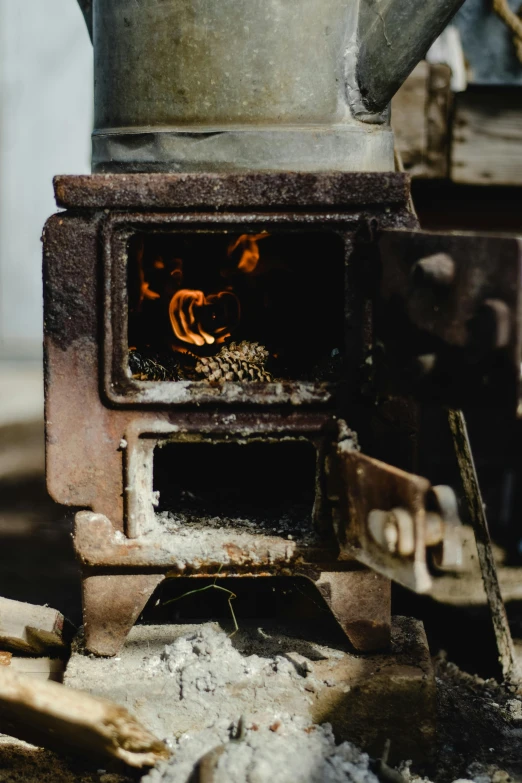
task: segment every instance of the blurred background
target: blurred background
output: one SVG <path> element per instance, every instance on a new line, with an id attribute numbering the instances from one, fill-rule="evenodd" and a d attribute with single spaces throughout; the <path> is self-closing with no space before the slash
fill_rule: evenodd
<path id="1" fill-rule="evenodd" d="M 71 517 L 47 498 L 44 479 L 43 424 L 41 234 L 46 219 L 55 211 L 51 178 L 58 173 L 89 173 L 92 117 L 92 50 L 81 12 L 75 0 L 0 0 L 0 595 L 33 602 L 37 584 L 39 600 L 63 611 L 74 622 L 80 622 L 79 580 L 70 539 Z M 413 175 L 413 201 L 423 227 L 522 233 L 522 39 L 493 11 L 493 0 L 466 0 L 461 11 L 394 99 L 393 120 L 397 138 L 397 165 Z M 522 554 L 520 516 L 520 434 L 518 424 L 480 411 L 471 430 L 499 561 L 504 592 L 517 634 L 522 637 L 522 582 L 518 565 Z M 472 586 L 447 582 L 436 602 L 475 608 L 461 635 L 480 630 L 485 601 L 477 571 Z M 447 646 L 447 615 L 431 611 L 431 636 Z M 406 597 L 398 595 L 398 607 L 428 619 L 426 604 L 407 605 Z M 518 14 L 521 0 L 506 0 L 507 7 Z"/>
<path id="2" fill-rule="evenodd" d="M 46 219 L 56 210 L 52 190 L 52 177 L 57 173 L 82 173 L 90 171 L 90 135 L 92 123 L 92 49 L 79 7 L 71 0 L 0 0 L 0 356 L 2 360 L 39 360 L 41 356 L 42 328 L 41 255 L 40 235 Z"/>
<path id="3" fill-rule="evenodd" d="M 30 599 L 35 580 L 42 586 L 42 602 L 57 603 L 78 618 L 79 593 L 70 543 L 68 523 L 63 524 L 63 511 L 47 498 L 44 481 L 42 341 L 42 254 L 40 237 L 46 219 L 56 211 L 51 180 L 56 173 L 85 173 L 90 171 L 90 136 L 92 124 L 92 49 L 81 11 L 74 0 L 0 0 L 0 594 L 13 598 Z M 59 551 L 64 558 L 64 570 L 55 568 Z"/>

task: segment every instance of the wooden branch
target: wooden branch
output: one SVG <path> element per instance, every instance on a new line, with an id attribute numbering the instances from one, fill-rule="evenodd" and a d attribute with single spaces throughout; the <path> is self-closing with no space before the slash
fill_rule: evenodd
<path id="1" fill-rule="evenodd" d="M 133 767 L 154 766 L 157 761 L 170 755 L 168 748 L 139 723 L 126 709 L 109 701 L 54 683 L 12 673 L 7 667 L 0 667 L 0 726 L 2 732 L 37 745 L 61 752 L 67 749 L 96 758 L 114 757 Z"/>
<path id="2" fill-rule="evenodd" d="M 493 624 L 499 661 L 504 679 L 509 681 L 517 679 L 518 675 L 516 657 L 506 612 L 501 593 L 486 516 L 470 445 L 464 414 L 457 410 L 449 410 L 448 417 L 463 486 L 468 506 L 470 521 L 474 531 L 482 577 Z"/>
<path id="3" fill-rule="evenodd" d="M 0 597 L 0 644 L 1 648 L 32 655 L 43 655 L 50 650 L 62 649 L 66 647 L 73 630 L 72 626 L 66 621 L 61 613 L 49 607 L 33 605 Z"/>

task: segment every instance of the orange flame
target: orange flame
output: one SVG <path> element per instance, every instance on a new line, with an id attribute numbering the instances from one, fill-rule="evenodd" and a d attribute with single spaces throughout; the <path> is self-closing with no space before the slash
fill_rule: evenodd
<path id="1" fill-rule="evenodd" d="M 160 294 L 150 289 L 149 284 L 146 280 L 141 283 L 141 299 L 147 299 L 154 300 L 160 298 Z"/>
<path id="2" fill-rule="evenodd" d="M 207 296 L 200 290 L 182 289 L 174 294 L 169 305 L 169 316 L 174 333 L 180 341 L 199 346 L 210 345 L 223 342 L 228 338 L 239 319 L 239 301 L 233 292 L 223 291 Z M 212 333 L 202 326 L 203 308 L 214 307 L 221 299 L 224 306 L 223 311 L 229 323 L 221 323 L 212 328 Z M 230 312 L 230 308 L 226 305 L 232 305 L 232 315 Z"/>
<path id="3" fill-rule="evenodd" d="M 139 309 L 141 309 L 141 305 L 145 299 L 153 300 L 160 298 L 160 294 L 150 289 L 149 283 L 146 281 L 143 266 L 144 246 L 143 241 L 141 241 L 137 253 L 137 258 L 139 274 L 140 288 Z"/>
<path id="4" fill-rule="evenodd" d="M 234 242 L 229 245 L 228 252 L 229 257 L 238 249 L 242 250 L 242 254 L 238 264 L 238 269 L 248 274 L 253 272 L 256 268 L 259 261 L 260 255 L 258 241 L 269 236 L 267 232 L 255 235 L 251 234 L 243 234 Z"/>

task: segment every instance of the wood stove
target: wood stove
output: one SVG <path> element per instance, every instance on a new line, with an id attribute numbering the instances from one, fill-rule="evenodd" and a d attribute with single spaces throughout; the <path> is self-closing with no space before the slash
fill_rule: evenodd
<path id="1" fill-rule="evenodd" d="M 448 564 L 459 548 L 448 549 L 448 538 L 459 522 L 451 492 L 378 460 L 370 425 L 376 400 L 367 390 L 373 352 L 371 296 L 364 271 L 371 269 L 377 230 L 417 228 L 409 205 L 408 179 L 402 174 L 188 174 L 99 175 L 55 178 L 57 204 L 67 209 L 49 219 L 44 234 L 47 483 L 56 502 L 77 508 L 74 541 L 82 565 L 86 647 L 95 654 L 114 655 L 164 576 L 302 575 L 315 582 L 353 647 L 360 652 L 387 648 L 390 636 L 390 576 L 419 591 L 429 588 L 429 553 Z M 404 427 L 398 417 L 396 444 Z"/>

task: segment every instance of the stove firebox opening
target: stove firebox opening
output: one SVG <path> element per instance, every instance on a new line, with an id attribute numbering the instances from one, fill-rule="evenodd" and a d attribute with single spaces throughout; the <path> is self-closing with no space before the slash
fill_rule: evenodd
<path id="1" fill-rule="evenodd" d="M 301 231 L 269 233 L 262 231 L 245 234 L 202 230 L 197 232 L 138 233 L 129 242 L 128 285 L 128 305 L 129 369 L 134 379 L 146 381 L 263 382 L 282 380 L 311 381 L 337 381 L 342 374 L 344 322 L 344 244 L 335 233 Z"/>
<path id="2" fill-rule="evenodd" d="M 159 495 L 159 503 L 156 509 L 157 518 L 172 532 L 194 528 L 234 528 L 253 533 L 305 539 L 313 533 L 316 495 L 317 452 L 310 440 L 295 441 L 235 443 L 228 442 L 166 443 L 155 447 L 153 468 L 153 488 Z"/>

